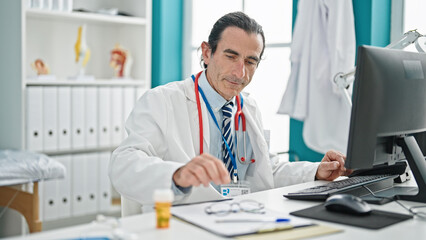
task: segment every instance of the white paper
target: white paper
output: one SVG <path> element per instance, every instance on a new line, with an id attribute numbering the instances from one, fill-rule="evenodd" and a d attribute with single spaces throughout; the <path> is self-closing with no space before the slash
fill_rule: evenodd
<path id="1" fill-rule="evenodd" d="M 193 187 L 191 193 L 192 194 L 186 195 L 181 199 L 175 199 L 174 203 L 179 204 L 195 203 L 199 203 L 209 201 L 213 201 L 217 200 L 226 199 L 226 197 L 222 196 L 210 183 L 209 186 L 205 187 L 202 185 L 197 187 Z"/>
<path id="2" fill-rule="evenodd" d="M 230 213 L 224 216 L 220 216 L 213 214 L 210 215 L 205 212 L 205 208 L 218 202 L 210 202 L 208 203 L 196 204 L 172 207 L 171 211 L 173 215 L 177 217 L 200 227 L 204 229 L 219 235 L 229 237 L 248 234 L 268 229 L 281 228 L 287 226 L 295 227 L 313 224 L 309 221 L 305 220 L 282 213 L 268 209 L 266 209 L 264 214 L 242 212 L 234 213 Z M 291 220 L 285 223 L 263 222 L 248 222 L 250 220 L 256 219 L 257 220 L 263 220 L 268 221 L 272 219 L 276 219 L 279 218 L 286 218 Z M 249 220 L 246 222 L 218 223 L 215 221 L 224 219 L 245 219 Z M 237 201 L 228 200 L 220 203 L 225 203 L 230 204 Z"/>

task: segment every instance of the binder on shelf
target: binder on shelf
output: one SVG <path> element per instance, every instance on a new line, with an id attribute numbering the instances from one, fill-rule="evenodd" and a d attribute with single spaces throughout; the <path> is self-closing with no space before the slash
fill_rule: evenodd
<path id="1" fill-rule="evenodd" d="M 86 148 L 96 148 L 98 144 L 97 145 L 98 136 L 97 103 L 97 99 L 98 101 L 97 95 L 98 91 L 97 91 L 96 87 L 86 87 L 85 90 L 85 130 Z"/>
<path id="2" fill-rule="evenodd" d="M 112 120 L 111 109 L 111 87 L 98 87 L 98 123 L 99 121 L 98 128 L 98 143 L 99 147 L 111 147 L 112 134 L 111 136 L 112 129 L 111 118 Z"/>
<path id="3" fill-rule="evenodd" d="M 86 186 L 87 182 L 86 178 L 88 169 L 86 169 L 86 163 L 85 165 L 86 158 L 86 154 L 76 154 L 72 156 L 72 195 L 71 193 L 72 199 L 71 204 L 72 212 L 72 216 L 80 216 L 86 214 L 87 206 L 87 200 L 88 202 L 86 191 Z"/>
<path id="4" fill-rule="evenodd" d="M 86 157 L 85 161 L 86 169 L 86 193 L 85 198 L 87 199 L 86 210 L 85 212 L 88 214 L 92 214 L 97 212 L 98 210 L 98 174 L 99 170 L 98 163 L 98 153 L 89 153 L 85 155 Z"/>
<path id="5" fill-rule="evenodd" d="M 66 86 L 58 87 L 58 150 L 71 150 L 71 87 Z"/>
<path id="6" fill-rule="evenodd" d="M 53 87 L 45 86 L 43 89 L 43 147 L 43 151 L 48 152 L 57 151 L 58 147 L 58 138 L 57 133 L 58 123 L 58 119 L 57 108 L 58 110 L 57 88 Z M 53 184 L 47 183 L 48 187 Z"/>
<path id="7" fill-rule="evenodd" d="M 85 100 L 84 87 L 71 87 L 71 118 L 72 116 L 71 126 L 72 136 L 71 134 L 72 145 L 72 149 L 76 150 L 80 150 L 85 148 L 85 118 L 84 114 L 85 104 Z"/>
<path id="8" fill-rule="evenodd" d="M 111 90 L 111 94 L 112 124 L 113 129 L 112 130 L 112 145 L 114 146 L 118 146 L 121 142 L 123 139 L 123 132 L 124 128 L 123 117 L 123 91 L 121 87 L 112 87 Z"/>
<path id="9" fill-rule="evenodd" d="M 71 216 L 71 182 L 72 172 L 71 159 L 71 155 L 62 155 L 64 156 L 59 156 L 55 157 L 55 159 L 64 165 L 66 169 L 66 174 L 64 178 L 62 179 L 58 179 L 56 182 L 57 197 L 58 213 L 58 218 L 66 218 Z"/>
<path id="10" fill-rule="evenodd" d="M 111 152 L 102 152 L 100 153 L 99 154 L 99 176 L 98 174 L 99 181 L 99 188 L 98 199 L 99 211 L 104 212 L 109 211 L 111 206 L 111 185 L 108 174 L 108 169 Z"/>
<path id="11" fill-rule="evenodd" d="M 124 87 L 123 90 L 123 100 L 124 104 L 123 109 L 123 127 L 134 106 L 135 102 L 135 88 L 133 87 Z M 124 128 L 123 133 L 123 138 L 125 138 L 127 137 L 127 133 Z"/>
<path id="12" fill-rule="evenodd" d="M 42 87 L 37 86 L 27 87 L 27 117 L 26 121 L 27 125 L 26 132 L 26 149 L 34 151 L 43 151 L 43 113 L 42 109 L 43 103 Z"/>
<path id="13" fill-rule="evenodd" d="M 42 182 L 43 186 L 43 207 L 42 205 L 43 213 L 43 221 L 45 221 L 54 220 L 58 218 L 58 202 L 57 189 L 56 184 L 57 186 L 57 181 L 55 180 L 48 180 Z"/>

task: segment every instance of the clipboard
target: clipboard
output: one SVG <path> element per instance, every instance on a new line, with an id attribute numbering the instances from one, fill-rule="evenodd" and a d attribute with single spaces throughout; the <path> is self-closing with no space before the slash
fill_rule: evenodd
<path id="1" fill-rule="evenodd" d="M 211 215 L 205 213 L 205 208 L 214 203 L 208 202 L 210 203 L 192 204 L 193 205 L 176 206 L 172 207 L 171 212 L 174 217 L 192 224 L 212 233 L 225 237 L 232 237 L 262 234 L 258 236 L 278 232 L 286 232 L 290 230 L 292 231 L 296 229 L 304 229 L 307 227 L 317 226 L 308 220 L 296 217 L 290 216 L 288 214 L 282 213 L 268 209 L 266 209 L 264 214 L 249 213 L 245 212 L 231 213 L 225 216 Z M 242 219 L 253 220 L 272 219 L 274 218 L 288 218 L 289 222 L 284 223 L 264 222 L 248 222 L 217 223 L 216 220 L 231 219 Z M 228 203 L 232 203 L 232 201 L 227 201 Z"/>
<path id="2" fill-rule="evenodd" d="M 324 225 L 311 225 L 313 226 L 308 226 L 301 228 L 295 228 L 284 231 L 278 231 L 261 233 L 249 235 L 239 236 L 235 239 L 244 240 L 290 240 L 310 238 L 318 236 L 331 234 L 336 233 L 343 232 L 343 230 L 328 226 Z"/>

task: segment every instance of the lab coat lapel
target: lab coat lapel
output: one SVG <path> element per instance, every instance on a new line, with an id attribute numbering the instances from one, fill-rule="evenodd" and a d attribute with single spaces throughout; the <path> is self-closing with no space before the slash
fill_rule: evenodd
<path id="1" fill-rule="evenodd" d="M 247 100 L 244 104 L 243 111 L 245 115 L 247 127 L 247 133 L 249 137 L 253 149 L 254 159 L 257 161 L 249 167 L 247 176 L 247 180 L 252 177 L 254 181 L 250 181 L 252 185 L 252 191 L 257 191 L 272 188 L 274 187 L 274 183 L 271 163 L 269 157 L 269 150 L 266 141 L 264 137 L 263 129 L 260 129 L 262 126 L 259 119 L 254 116 L 256 112 L 255 106 L 251 105 Z"/>
<path id="2" fill-rule="evenodd" d="M 191 123 L 191 133 L 193 141 L 196 154 L 200 154 L 199 136 L 200 132 L 199 125 L 199 121 L 197 105 L 195 96 L 195 92 L 194 83 L 191 77 L 187 79 L 183 81 L 185 81 L 185 94 L 187 98 L 187 106 L 190 116 L 188 116 Z M 203 131 L 203 148 L 205 153 L 209 152 L 210 137 L 208 113 L 206 106 L 203 100 L 200 95 L 201 107 L 202 111 Z"/>

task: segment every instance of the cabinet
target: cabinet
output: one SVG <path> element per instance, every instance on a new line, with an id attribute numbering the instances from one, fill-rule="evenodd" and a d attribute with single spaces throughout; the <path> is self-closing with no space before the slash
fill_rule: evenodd
<path id="1" fill-rule="evenodd" d="M 53 201 L 42 202 L 50 197 L 71 196 L 85 194 L 89 196 L 86 203 L 73 204 L 73 201 L 64 202 L 71 205 L 64 209 L 57 205 L 49 209 L 47 219 L 56 219 L 62 217 L 92 213 L 94 208 L 100 211 L 108 209 L 108 202 L 100 200 L 96 203 L 91 202 L 96 195 L 103 196 L 108 195 L 105 184 L 108 179 L 105 175 L 109 154 L 125 137 L 124 122 L 138 97 L 151 87 L 151 78 L 152 0 L 73 0 L 73 8 L 83 11 L 63 12 L 51 10 L 28 8 L 28 0 L 1 0 L 0 5 L 0 118 L 0 148 L 4 149 L 8 148 L 37 151 L 47 154 L 66 163 L 70 179 L 56 182 L 56 188 L 51 182 L 40 189 L 41 196 L 40 205 L 47 210 Z M 91 57 L 85 69 L 86 74 L 95 77 L 94 81 L 78 81 L 68 79 L 79 74 L 79 67 L 75 62 L 74 46 L 77 38 L 78 26 L 86 25 L 86 42 L 91 51 Z M 109 65 L 111 51 L 118 42 L 131 53 L 133 61 L 130 76 L 126 80 L 113 78 L 113 70 Z M 56 80 L 45 80 L 34 78 L 35 74 L 30 64 L 39 58 L 43 59 L 48 65 Z M 113 8 L 132 16 L 117 16 L 95 13 L 101 9 L 111 9 Z M 70 191 L 66 192 L 60 184 L 65 184 Z M 75 172 L 82 170 L 83 177 Z M 86 186 L 80 190 L 79 185 Z"/>

